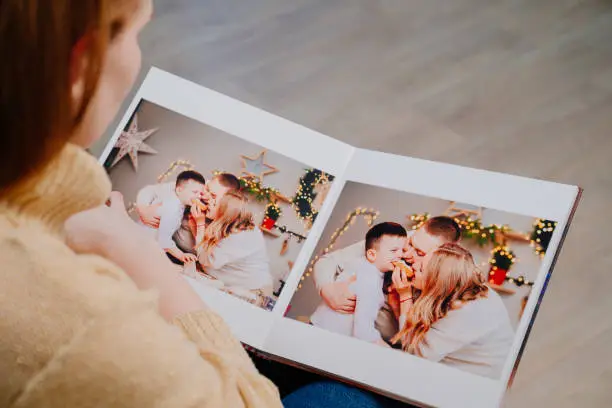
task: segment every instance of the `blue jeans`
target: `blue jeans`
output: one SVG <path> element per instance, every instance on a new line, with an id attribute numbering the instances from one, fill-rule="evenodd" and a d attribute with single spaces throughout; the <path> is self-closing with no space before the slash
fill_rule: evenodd
<path id="1" fill-rule="evenodd" d="M 311 383 L 300 388 L 288 395 L 282 400 L 284 408 L 383 408 L 408 407 L 408 405 L 401 405 L 399 402 L 388 399 L 358 388 L 352 387 L 342 383 L 333 381 L 323 381 L 319 382 Z"/>

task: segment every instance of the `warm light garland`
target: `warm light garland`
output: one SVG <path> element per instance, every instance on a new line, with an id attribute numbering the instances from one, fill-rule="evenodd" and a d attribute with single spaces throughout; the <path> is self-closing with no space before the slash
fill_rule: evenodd
<path id="1" fill-rule="evenodd" d="M 272 202 L 268 203 L 265 209 L 265 217 L 269 218 L 276 221 L 282 214 L 282 209 L 276 204 L 277 203 Z"/>
<path id="2" fill-rule="evenodd" d="M 520 287 L 524 285 L 529 286 L 533 286 L 534 282 L 532 281 L 527 280 L 523 275 L 516 277 L 517 278 L 506 276 L 505 280 L 516 285 L 516 286 Z"/>
<path id="3" fill-rule="evenodd" d="M 310 228 L 314 222 L 319 212 L 313 208 L 312 204 L 317 194 L 314 188 L 318 185 L 325 184 L 332 182 L 334 177 L 317 169 L 308 169 L 304 175 L 300 179 L 297 190 L 293 198 L 292 203 L 297 215 L 304 223 L 307 228 Z"/>
<path id="4" fill-rule="evenodd" d="M 534 223 L 534 229 L 530 237 L 531 243 L 535 248 L 535 252 L 542 258 L 544 257 L 549 244 L 557 224 L 557 222 L 543 219 L 537 219 Z"/>
<path id="5" fill-rule="evenodd" d="M 412 230 L 416 230 L 420 228 L 430 217 L 430 213 L 424 213 L 420 214 L 413 214 L 409 216 L 411 223 L 410 227 Z"/>
<path id="6" fill-rule="evenodd" d="M 506 225 L 493 224 L 485 227 L 480 219 L 468 216 L 467 218 L 457 217 L 453 218 L 460 228 L 462 238 L 474 241 L 478 246 L 483 247 L 490 243 L 494 245 L 489 262 L 491 269 L 488 276 L 494 276 L 498 269 L 503 269 L 507 271 L 518 259 L 509 247 L 499 244 L 497 235 L 511 233 L 511 229 Z M 429 213 L 417 213 L 409 216 L 409 226 L 413 231 L 419 228 L 431 217 Z M 541 220 L 537 220 L 535 226 L 543 230 L 539 233 L 533 232 L 539 236 L 545 233 L 552 233 L 550 221 L 547 223 Z M 506 277 L 506 280 L 519 286 L 526 285 L 533 285 L 533 282 L 528 281 L 523 275 L 517 278 Z"/>
<path id="7" fill-rule="evenodd" d="M 183 170 L 191 170 L 194 168 L 193 167 L 189 161 L 180 159 L 172 162 L 167 170 L 158 176 L 157 181 L 159 183 L 165 182 L 169 176 L 171 174 L 178 168 L 183 168 Z"/>
<path id="8" fill-rule="evenodd" d="M 334 246 L 336 240 L 346 232 L 350 226 L 354 224 L 356 217 L 361 216 L 365 217 L 368 227 L 372 226 L 374 222 L 379 215 L 379 211 L 358 207 L 347 215 L 346 219 L 342 226 L 335 230 L 330 239 L 329 243 L 323 251 L 312 259 L 306 272 L 301 278 L 301 281 L 298 286 L 298 289 L 301 289 L 303 281 L 312 274 L 315 264 L 319 259 L 321 257 L 327 254 Z"/>
<path id="9" fill-rule="evenodd" d="M 468 216 L 467 218 L 453 217 L 454 221 L 458 224 L 461 230 L 461 234 L 464 239 L 468 239 L 474 241 L 478 246 L 482 247 L 489 243 L 496 244 L 496 234 L 509 232 L 510 228 L 506 225 L 493 224 L 488 226 L 484 226 L 479 218 L 473 218 Z M 413 214 L 409 217 L 410 223 L 409 227 L 413 230 L 420 228 L 431 216 L 429 213 L 416 213 L 418 214 Z"/>
<path id="10" fill-rule="evenodd" d="M 271 187 L 264 187 L 261 182 L 257 179 L 248 177 L 239 177 L 238 179 L 240 183 L 242 191 L 254 197 L 256 201 L 261 202 L 266 201 L 269 203 L 275 202 L 277 197 L 281 197 L 282 195 L 279 190 Z M 222 173 L 222 171 L 215 170 L 212 175 L 216 176 Z"/>
<path id="11" fill-rule="evenodd" d="M 493 249 L 489 264 L 491 265 L 489 273 L 488 282 L 491 284 L 501 284 L 506 278 L 506 274 L 514 263 L 518 260 L 512 251 L 507 246 L 499 245 Z"/>
<path id="12" fill-rule="evenodd" d="M 518 259 L 514 254 L 513 251 L 506 246 L 501 246 L 501 245 L 494 248 L 492 252 L 492 256 L 489 262 L 492 266 L 492 270 L 493 269 L 501 268 L 499 269 L 509 270 L 510 268 Z"/>

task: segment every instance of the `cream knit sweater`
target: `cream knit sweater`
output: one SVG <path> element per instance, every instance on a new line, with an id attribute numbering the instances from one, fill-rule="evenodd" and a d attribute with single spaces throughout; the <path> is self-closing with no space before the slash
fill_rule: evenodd
<path id="1" fill-rule="evenodd" d="M 243 349 L 220 318 L 210 310 L 178 316 L 172 326 L 157 313 L 155 294 L 139 291 L 123 271 L 105 259 L 91 255 L 77 255 L 65 245 L 62 236 L 63 223 L 72 214 L 102 204 L 110 192 L 110 183 L 102 167 L 82 149 L 69 145 L 41 176 L 22 185 L 11 194 L 0 198 L 0 407 L 133 407 L 282 407 L 277 390 L 268 380 L 259 374 Z"/>

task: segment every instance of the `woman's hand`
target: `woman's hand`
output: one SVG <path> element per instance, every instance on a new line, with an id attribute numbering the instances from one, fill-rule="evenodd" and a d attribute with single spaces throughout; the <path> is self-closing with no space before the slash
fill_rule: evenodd
<path id="1" fill-rule="evenodd" d="M 196 205 L 191 205 L 191 208 L 190 213 L 197 226 L 204 225 L 206 222 L 206 217 L 204 212 L 200 207 L 199 205 L 195 204 Z"/>
<path id="2" fill-rule="evenodd" d="M 197 256 L 193 254 L 189 253 L 185 253 L 182 257 L 181 261 L 185 263 L 186 264 L 190 263 L 198 261 L 197 260 Z"/>
<path id="3" fill-rule="evenodd" d="M 399 295 L 397 291 L 396 292 L 392 283 L 388 288 L 387 299 L 387 303 L 391 309 L 396 319 L 400 316 L 401 310 L 401 303 Z"/>
<path id="4" fill-rule="evenodd" d="M 104 205 L 73 215 L 65 223 L 66 242 L 76 253 L 86 253 L 99 255 L 114 261 L 112 248 L 126 241 L 133 241 L 140 242 L 144 245 L 155 243 L 154 239 L 144 232 L 129 216 L 126 211 L 122 195 L 117 192 L 112 192 L 110 199 L 110 206 Z"/>
<path id="5" fill-rule="evenodd" d="M 393 288 L 399 296 L 401 302 L 406 299 L 412 298 L 412 283 L 407 277 L 400 267 L 396 266 L 393 271 L 392 276 Z"/>
<path id="6" fill-rule="evenodd" d="M 107 259 L 123 269 L 141 290 L 156 289 L 159 293 L 159 311 L 168 321 L 172 321 L 175 316 L 194 311 L 203 310 L 206 306 L 181 275 L 176 273 L 176 269 L 154 238 L 128 216 L 121 194 L 112 192 L 109 206 L 101 206 L 76 214 L 68 219 L 65 224 L 66 242 L 76 253 L 95 254 Z"/>

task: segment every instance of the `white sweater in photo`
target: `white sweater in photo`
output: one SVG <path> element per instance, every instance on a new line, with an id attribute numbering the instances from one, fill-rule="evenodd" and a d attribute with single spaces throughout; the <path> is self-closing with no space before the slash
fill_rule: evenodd
<path id="1" fill-rule="evenodd" d="M 146 205 L 161 204 L 157 212 L 160 219 L 159 227 L 157 229 L 147 226 L 143 226 L 152 232 L 158 241 L 161 248 L 166 249 L 177 249 L 176 244 L 172 238 L 175 232 L 180 228 L 184 213 L 185 207 L 180 201 L 175 190 L 175 183 L 164 183 L 146 186 L 139 191 L 136 201 L 137 205 Z"/>
<path id="2" fill-rule="evenodd" d="M 500 297 L 494 290 L 490 289 L 487 297 L 468 302 L 458 309 L 452 310 L 443 318 L 434 323 L 426 335 L 428 346 L 421 348 L 424 357 L 429 360 L 438 362 L 480 375 L 496 379 L 500 377 L 503 366 L 509 354 L 514 337 L 514 332 L 511 325 L 507 310 Z"/>
<path id="3" fill-rule="evenodd" d="M 363 256 L 345 264 L 344 269 L 337 277 L 337 281 L 344 281 L 355 275 L 356 279 L 349 287 L 356 296 L 356 305 L 354 314 L 345 314 L 334 311 L 322 301 L 311 317 L 311 321 L 313 325 L 341 334 L 358 338 L 370 342 L 382 340 L 380 333 L 375 329 L 375 322 L 380 308 L 384 305 L 385 299 L 383 292 L 383 274 Z"/>
<path id="4" fill-rule="evenodd" d="M 250 290 L 261 289 L 270 289 L 273 283 L 265 241 L 263 234 L 258 228 L 233 233 L 223 240 L 214 248 L 210 267 L 206 269 L 207 273 L 223 282 L 226 287 Z"/>

